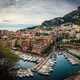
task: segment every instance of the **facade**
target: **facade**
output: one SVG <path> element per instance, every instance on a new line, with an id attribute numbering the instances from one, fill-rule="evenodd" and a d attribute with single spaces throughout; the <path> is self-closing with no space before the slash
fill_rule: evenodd
<path id="1" fill-rule="evenodd" d="M 21 51 L 25 52 L 29 52 L 30 49 L 31 51 L 31 40 L 29 39 L 25 39 L 27 40 L 23 40 L 21 44 Z"/>
<path id="2" fill-rule="evenodd" d="M 43 36 L 41 37 L 37 37 L 35 41 L 32 45 L 32 51 L 30 52 L 35 53 L 41 55 L 43 55 L 41 54 L 45 52 L 45 51 L 50 45 L 51 44 L 53 43 L 53 40 L 51 36 Z"/>

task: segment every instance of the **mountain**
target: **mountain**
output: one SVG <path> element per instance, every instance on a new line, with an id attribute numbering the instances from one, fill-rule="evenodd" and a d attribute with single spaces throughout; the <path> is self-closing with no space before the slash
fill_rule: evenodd
<path id="1" fill-rule="evenodd" d="M 47 21 L 44 21 L 41 26 L 51 27 L 54 26 L 59 26 L 59 25 L 64 23 L 64 19 L 62 17 L 58 17 Z"/>
<path id="2" fill-rule="evenodd" d="M 45 27 L 43 26 L 47 27 L 51 27 L 55 26 L 53 27 L 59 26 L 66 23 L 73 23 L 79 25 L 80 25 L 80 7 L 77 8 L 77 9 L 67 14 L 62 17 L 58 17 L 50 20 L 44 21 L 41 25 L 41 27 Z"/>
<path id="3" fill-rule="evenodd" d="M 41 25 L 34 26 L 22 29 L 20 29 L 21 31 L 34 29 L 37 28 L 42 28 L 43 29 L 44 28 L 50 30 L 54 27 L 58 27 L 62 25 L 63 24 L 69 23 L 70 24 L 75 24 L 80 25 L 80 5 L 77 9 L 67 14 L 62 17 L 58 17 L 53 19 L 44 21 Z"/>
<path id="4" fill-rule="evenodd" d="M 64 23 L 68 22 L 73 23 L 79 25 L 80 25 L 80 7 L 78 7 L 77 10 L 75 10 L 71 12 L 68 14 L 67 14 L 63 17 L 64 21 Z"/>

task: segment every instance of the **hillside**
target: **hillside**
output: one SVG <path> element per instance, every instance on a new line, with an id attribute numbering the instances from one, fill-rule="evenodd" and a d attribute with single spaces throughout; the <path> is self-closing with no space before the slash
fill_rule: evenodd
<path id="1" fill-rule="evenodd" d="M 54 27 L 62 25 L 60 24 L 69 23 L 73 23 L 79 25 L 80 25 L 80 7 L 77 8 L 77 9 L 67 14 L 62 17 L 58 17 L 50 20 L 44 21 L 41 25 L 41 27 L 45 26 L 46 27 L 51 27 L 55 26 Z"/>
<path id="2" fill-rule="evenodd" d="M 70 24 L 75 24 L 80 25 L 80 7 L 77 8 L 77 9 L 67 14 L 66 14 L 62 17 L 57 17 L 53 19 L 44 21 L 41 25 L 34 26 L 29 28 L 28 26 L 28 28 L 20 29 L 21 31 L 30 30 L 37 28 L 42 28 L 43 29 L 44 28 L 49 30 L 54 27 L 58 27 L 62 25 L 63 24 L 69 23 Z"/>

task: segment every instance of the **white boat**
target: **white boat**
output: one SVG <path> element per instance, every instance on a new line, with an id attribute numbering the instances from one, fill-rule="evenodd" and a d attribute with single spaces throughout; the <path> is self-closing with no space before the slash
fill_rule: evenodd
<path id="1" fill-rule="evenodd" d="M 33 58 L 32 56 L 30 61 L 34 60 L 33 59 Z"/>
<path id="2" fill-rule="evenodd" d="M 38 71 L 39 74 L 45 75 L 49 75 L 49 72 L 47 72 L 43 70 L 44 71 Z"/>
<path id="3" fill-rule="evenodd" d="M 33 74 L 31 70 L 30 69 L 24 70 L 26 69 L 19 69 L 17 72 L 17 76 L 22 77 L 26 77 L 24 76 L 30 77 L 28 76 L 33 76 Z"/>
<path id="4" fill-rule="evenodd" d="M 51 67 L 48 68 L 50 69 L 48 70 L 53 71 L 53 68 Z"/>
<path id="5" fill-rule="evenodd" d="M 30 55 L 27 60 L 29 60 L 30 62 L 31 58 Z"/>
<path id="6" fill-rule="evenodd" d="M 30 76 L 33 76 L 33 74 L 31 70 L 32 69 L 27 69 Z"/>
<path id="7" fill-rule="evenodd" d="M 36 61 L 37 60 L 36 57 L 33 57 L 32 61 Z"/>

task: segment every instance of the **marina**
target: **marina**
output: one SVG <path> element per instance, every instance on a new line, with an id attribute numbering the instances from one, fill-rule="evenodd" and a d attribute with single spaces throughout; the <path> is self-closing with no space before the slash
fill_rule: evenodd
<path id="1" fill-rule="evenodd" d="M 26 69 L 30 70 L 30 73 L 33 73 L 34 72 L 37 71 L 37 73 L 39 73 L 39 74 L 43 74 L 43 75 L 49 75 L 49 72 L 53 71 L 53 68 L 52 68 L 54 63 L 51 61 L 51 59 L 50 59 L 46 62 L 46 64 L 43 65 L 42 68 L 40 68 L 39 70 L 32 69 L 34 68 L 34 66 L 36 66 L 36 64 L 30 62 L 27 62 L 25 61 L 24 62 L 21 59 L 19 63 L 17 63 L 16 68 L 21 68 L 17 71 L 17 77 L 19 75 L 21 77 L 21 74 L 22 74 L 22 77 L 24 73 L 28 74 L 29 72 L 28 73 Z M 28 75 L 24 75 L 24 76 L 28 76 Z M 32 66 L 30 66 L 30 63 Z M 26 72 L 23 72 L 26 71 Z M 23 63 L 21 64 L 21 63 Z M 33 66 L 33 65 L 35 65 Z M 28 63 L 29 63 L 29 64 Z M 29 66 L 30 66 L 30 67 Z M 34 70 L 34 71 L 33 70 Z"/>
<path id="2" fill-rule="evenodd" d="M 71 66 L 77 63 L 78 64 L 79 64 L 79 60 L 75 58 L 70 54 L 64 51 L 55 52 L 53 47 L 53 50 L 48 56 L 44 58 L 39 56 L 35 56 L 34 54 L 34 56 L 30 54 L 31 55 L 25 54 L 23 54 L 19 52 L 16 52 L 16 54 L 20 56 L 20 60 L 17 62 L 16 67 L 17 69 L 18 67 L 17 76 L 19 77 L 23 77 L 21 78 L 26 77 L 34 77 L 35 72 L 37 75 L 50 76 L 50 73 L 54 73 L 54 72 L 56 68 L 55 69 L 57 62 L 57 57 L 60 56 L 64 56 L 61 58 L 63 62 L 63 60 L 62 58 L 64 58 L 66 60 L 67 64 L 71 65 Z"/>
<path id="3" fill-rule="evenodd" d="M 70 63 L 73 64 L 77 64 L 75 63 L 79 60 L 74 59 L 74 57 L 68 53 L 63 51 L 61 52 L 54 52 L 54 50 L 53 48 L 53 52 L 48 55 L 48 57 L 42 58 L 44 57 L 40 57 L 36 56 L 38 57 L 34 56 L 20 53 L 22 54 L 19 53 L 21 52 L 17 52 L 17 55 L 19 55 L 21 60 L 16 64 L 16 67 L 20 69 L 17 71 L 17 76 L 24 77 L 25 77 L 28 76 L 26 77 L 34 76 L 34 74 L 35 72 L 41 75 L 45 75 L 49 76 L 50 74 L 50 73 L 54 72 L 56 64 L 56 57 L 60 55 L 63 55 L 66 60 Z"/>
<path id="4" fill-rule="evenodd" d="M 65 76 L 65 79 L 67 74 L 69 75 L 67 76 L 72 75 L 68 73 L 74 73 L 74 70 L 79 71 L 80 71 L 79 65 L 77 65 L 77 70 L 75 66 L 74 68 L 74 63 L 73 65 L 68 61 L 70 60 L 66 60 L 68 59 L 62 54 L 57 54 L 55 58 L 57 59 L 54 59 L 53 57 L 49 59 L 48 60 L 43 66 L 42 64 L 42 67 L 38 70 L 37 71 L 35 68 L 33 72 L 32 68 L 35 66 L 31 67 L 31 69 L 29 69 L 31 71 L 29 72 L 25 69 L 20 70 L 18 73 L 19 76 L 20 74 L 21 79 L 22 80 L 27 80 L 25 79 L 32 80 L 37 80 L 35 79 L 39 80 L 38 79 L 44 80 L 44 79 L 46 75 L 49 79 L 50 80 L 54 79 L 55 80 L 56 80 L 56 77 L 58 77 L 58 79 L 62 80 L 61 77 L 62 75 Z M 26 74 L 27 75 L 23 76 L 24 72 Z M 63 73 L 61 69 L 61 67 L 63 69 Z M 20 78 L 17 77 L 17 80 L 19 79 L 20 80 Z M 62 74 L 58 73 L 61 72 L 62 72 Z M 65 66 L 64 64 L 65 62 Z"/>
<path id="5" fill-rule="evenodd" d="M 33 76 L 33 74 L 31 70 L 29 69 L 19 69 L 17 72 L 17 76 L 20 77 L 29 77 Z"/>
<path id="6" fill-rule="evenodd" d="M 80 60 L 74 56 L 73 56 L 69 53 L 64 51 L 63 54 L 67 59 L 67 61 L 68 59 L 70 63 L 73 64 L 79 64 L 80 62 Z"/>
<path id="7" fill-rule="evenodd" d="M 17 71 L 17 77 L 19 74 L 20 78 L 22 73 L 22 77 L 25 72 L 27 74 L 23 76 L 28 76 L 27 70 L 24 69 L 29 69 L 30 71 L 30 73 L 32 73 L 36 71 L 38 73 L 44 75 L 48 75 L 50 74 L 48 73 L 53 71 L 53 68 L 52 68 L 55 62 L 54 57 L 53 55 L 52 57 L 50 56 L 54 53 L 52 53 L 47 57 L 43 59 L 43 57 L 36 57 L 24 54 L 19 54 L 21 53 L 17 52 L 17 55 L 19 55 L 21 60 L 17 62 L 16 66 L 15 67 L 20 69 Z M 37 60 L 37 64 L 36 62 Z M 54 61 L 53 62 L 53 60 L 54 60 Z M 29 74 L 29 76 L 30 76 L 30 75 Z"/>
<path id="8" fill-rule="evenodd" d="M 25 61 L 33 62 L 34 63 L 38 63 L 43 60 L 44 60 L 44 58 L 40 56 L 40 57 L 33 55 L 24 53 L 17 51 L 13 51 L 14 53 L 15 54 L 19 56 L 20 58 L 21 59 Z"/>

